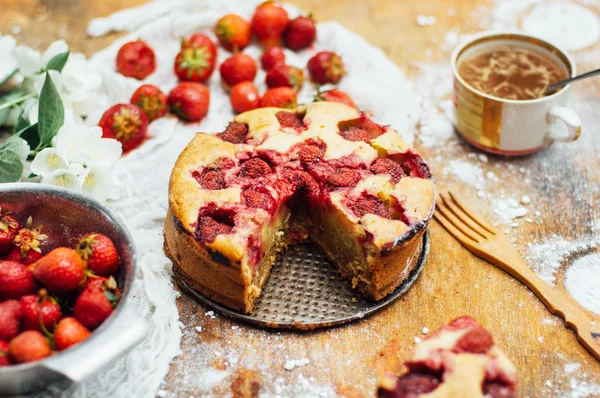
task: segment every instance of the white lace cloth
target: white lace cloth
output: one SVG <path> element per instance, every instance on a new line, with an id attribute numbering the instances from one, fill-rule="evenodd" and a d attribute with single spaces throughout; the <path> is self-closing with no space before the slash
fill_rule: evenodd
<path id="1" fill-rule="evenodd" d="M 168 203 L 167 194 L 170 172 L 179 154 L 197 131 L 221 131 L 233 116 L 228 96 L 220 85 L 218 69 L 210 80 L 211 99 L 209 115 L 199 124 L 182 124 L 171 118 L 159 119 L 150 125 L 151 138 L 140 148 L 122 158 L 117 166 L 119 173 L 119 191 L 116 199 L 110 201 L 108 205 L 124 219 L 135 239 L 139 255 L 139 272 L 133 286 L 133 300 L 137 312 L 151 323 L 151 332 L 145 341 L 101 374 L 62 393 L 57 389 L 50 389 L 43 395 L 85 397 L 154 397 L 169 369 L 169 364 L 180 351 L 181 326 L 175 301 L 178 294 L 174 289 L 171 279 L 171 261 L 164 255 L 162 230 Z M 210 33 L 217 19 L 228 13 L 236 13 L 250 20 L 254 9 L 263 0 L 189 0 L 157 0 L 143 6 L 118 12 L 109 17 L 92 20 L 87 31 L 92 35 L 101 35 L 114 30 L 135 30 L 92 57 L 91 62 L 103 76 L 103 86 L 98 94 L 104 106 L 88 118 L 89 123 L 96 124 L 104 110 L 115 103 L 126 102 L 141 83 L 116 73 L 114 65 L 117 51 L 127 41 L 142 38 L 156 51 L 158 69 L 144 82 L 155 84 L 167 92 L 178 82 L 173 72 L 173 61 L 180 44 L 180 38 L 195 32 Z M 328 49 L 341 54 L 349 72 L 338 87 L 351 95 L 361 109 L 372 112 L 375 119 L 392 125 L 411 143 L 421 111 L 411 92 L 411 85 L 398 67 L 385 57 L 381 51 L 335 22 L 319 23 L 315 48 L 296 53 L 286 51 L 288 64 L 304 67 L 307 61 L 317 50 Z M 299 96 L 299 103 L 311 102 L 315 92 L 307 82 Z M 262 50 L 254 44 L 244 51 L 258 60 Z M 264 72 L 260 71 L 255 81 L 261 92 L 265 91 Z M 231 54 L 219 49 L 219 64 Z M 286 6 L 292 17 L 300 14 L 298 9 Z"/>

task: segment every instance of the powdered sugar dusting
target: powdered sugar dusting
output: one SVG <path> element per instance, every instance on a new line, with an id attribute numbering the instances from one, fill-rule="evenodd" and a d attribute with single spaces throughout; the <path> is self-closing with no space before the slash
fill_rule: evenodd
<path id="1" fill-rule="evenodd" d="M 568 292 L 585 308 L 597 314 L 600 314 L 600 254 L 596 253 L 580 258 L 573 262 L 566 272 L 565 279 L 565 286 Z"/>

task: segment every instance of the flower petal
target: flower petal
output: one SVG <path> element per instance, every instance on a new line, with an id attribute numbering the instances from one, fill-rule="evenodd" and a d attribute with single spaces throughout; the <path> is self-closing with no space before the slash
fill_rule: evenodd
<path id="1" fill-rule="evenodd" d="M 63 40 L 60 40 L 52 42 L 42 56 L 42 61 L 45 68 L 49 61 L 57 55 L 68 51 L 68 47 L 67 43 Z"/>
<path id="2" fill-rule="evenodd" d="M 21 74 L 27 77 L 36 74 L 40 73 L 45 65 L 42 64 L 42 60 L 41 56 L 39 52 L 34 50 L 26 46 L 20 45 L 15 48 L 14 53 L 19 69 Z"/>
<path id="3" fill-rule="evenodd" d="M 85 173 L 79 176 L 82 182 L 82 192 L 83 192 L 101 201 L 105 201 L 111 194 L 111 179 L 113 168 L 112 166 L 105 164 L 101 164 L 88 167 Z"/>
<path id="4" fill-rule="evenodd" d="M 52 175 L 55 171 L 69 168 L 69 163 L 66 157 L 60 153 L 56 148 L 46 148 L 39 152 L 33 160 L 31 164 L 31 171 L 36 174 L 45 177 Z"/>
<path id="5" fill-rule="evenodd" d="M 77 175 L 65 169 L 58 169 L 48 176 L 44 177 L 41 181 L 41 183 L 46 184 L 58 186 L 70 189 L 77 191 L 81 191 L 81 182 Z"/>

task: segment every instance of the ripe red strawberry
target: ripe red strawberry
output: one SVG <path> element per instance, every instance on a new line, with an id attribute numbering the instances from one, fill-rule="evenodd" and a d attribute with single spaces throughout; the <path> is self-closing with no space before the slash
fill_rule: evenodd
<path id="1" fill-rule="evenodd" d="M 289 65 L 277 65 L 267 72 L 265 80 L 266 84 L 269 88 L 280 87 L 290 87 L 297 91 L 301 89 L 304 82 L 304 75 L 302 69 Z"/>
<path id="2" fill-rule="evenodd" d="M 148 44 L 141 40 L 125 43 L 118 52 L 116 60 L 117 71 L 125 76 L 134 78 L 140 80 L 144 79 L 155 71 L 156 67 L 156 63 L 155 54 L 152 48 Z"/>
<path id="3" fill-rule="evenodd" d="M 216 64 L 217 56 L 217 48 L 213 41 L 207 36 L 203 34 L 195 34 L 182 42 L 181 49 L 175 59 L 174 70 L 179 79 L 186 81 L 191 81 L 204 83 L 209 79 L 213 72 Z"/>
<path id="4" fill-rule="evenodd" d="M 361 217 L 367 214 L 375 214 L 385 218 L 389 217 L 389 211 L 384 202 L 378 197 L 371 195 L 363 194 L 357 201 L 353 203 L 349 206 L 357 217 Z"/>
<path id="5" fill-rule="evenodd" d="M 233 110 L 237 113 L 241 113 L 255 109 L 259 106 L 260 100 L 260 95 L 255 85 L 250 80 L 245 82 L 241 82 L 232 87 L 230 96 L 230 100 Z"/>
<path id="6" fill-rule="evenodd" d="M 232 232 L 233 227 L 222 222 L 215 220 L 213 217 L 206 215 L 198 217 L 198 224 L 196 232 L 196 239 L 205 242 L 213 242 L 218 234 L 228 234 Z"/>
<path id="7" fill-rule="evenodd" d="M 82 325 L 91 330 L 95 329 L 111 314 L 119 299 L 119 295 L 115 294 L 114 290 L 103 284 L 89 284 L 82 292 L 77 299 L 74 306 L 74 316 Z"/>
<path id="8" fill-rule="evenodd" d="M 296 91 L 289 87 L 277 87 L 268 90 L 264 93 L 261 99 L 260 107 L 267 107 L 290 108 L 296 108 L 297 104 L 297 96 Z"/>
<path id="9" fill-rule="evenodd" d="M 5 341 L 0 340 L 0 367 L 12 365 L 14 361 L 10 355 L 9 344 Z"/>
<path id="10" fill-rule="evenodd" d="M 298 153 L 299 159 L 303 162 L 313 162 L 318 161 L 322 158 L 325 153 L 326 148 L 324 143 L 320 142 L 305 142 L 300 144 Z"/>
<path id="11" fill-rule="evenodd" d="M 46 331 L 52 331 L 60 319 L 62 315 L 60 306 L 56 300 L 48 295 L 43 288 L 38 295 L 28 295 L 21 298 L 20 302 L 23 313 L 23 319 L 22 330 L 33 330 L 42 331 L 41 324 L 42 322 Z"/>
<path id="12" fill-rule="evenodd" d="M 25 295 L 35 292 L 35 281 L 32 272 L 22 264 L 14 261 L 0 261 L 0 300 L 14 299 L 18 299 Z"/>
<path id="13" fill-rule="evenodd" d="M 50 356 L 51 352 L 50 344 L 47 338 L 43 334 L 38 331 L 29 330 L 23 332 L 9 342 L 9 347 L 11 355 L 18 363 L 27 363 L 36 361 L 44 358 Z"/>
<path id="14" fill-rule="evenodd" d="M 119 265 L 119 257 L 116 248 L 110 238 L 104 235 L 96 233 L 86 234 L 86 235 L 80 239 L 75 248 L 83 260 L 85 260 L 88 268 L 96 275 L 103 276 L 108 276 L 115 273 L 118 269 Z"/>
<path id="15" fill-rule="evenodd" d="M 120 289 L 118 288 L 117 283 L 113 276 L 108 277 L 102 277 L 93 275 L 89 275 L 81 291 L 85 290 L 88 286 L 94 286 L 102 289 L 106 291 L 109 291 L 116 295 L 120 295 L 121 293 Z"/>
<path id="16" fill-rule="evenodd" d="M 8 300 L 0 303 L 0 340 L 9 341 L 20 333 L 22 318 L 23 314 L 21 304 L 16 300 Z"/>
<path id="17" fill-rule="evenodd" d="M 345 104 L 355 108 L 359 108 L 357 106 L 348 94 L 340 90 L 336 89 L 332 89 L 324 92 L 320 92 L 315 96 L 314 101 L 316 102 L 321 101 L 336 102 Z"/>
<path id="18" fill-rule="evenodd" d="M 301 194 L 305 194 L 310 197 L 315 197 L 319 194 L 320 190 L 319 186 L 315 179 L 309 173 L 305 171 L 295 170 L 285 170 L 282 174 L 282 180 L 290 184 L 293 191 L 297 192 Z"/>
<path id="19" fill-rule="evenodd" d="M 284 52 L 282 48 L 278 46 L 274 46 L 264 51 L 260 58 L 261 64 L 263 70 L 267 71 L 276 66 L 281 64 L 285 64 L 286 57 Z"/>
<path id="20" fill-rule="evenodd" d="M 410 176 L 414 177 L 423 178 L 431 178 L 431 173 L 429 167 L 425 162 L 420 155 L 409 150 L 404 156 L 402 162 L 404 167 L 410 170 Z"/>
<path id="21" fill-rule="evenodd" d="M 485 354 L 491 349 L 494 343 L 492 335 L 481 326 L 477 325 L 478 326 L 470 330 L 457 341 L 454 351 L 459 352 L 464 352 Z"/>
<path id="22" fill-rule="evenodd" d="M 342 59 L 335 53 L 328 51 L 324 51 L 316 54 L 308 61 L 307 66 L 311 80 L 315 83 L 320 84 L 332 83 L 336 85 L 347 72 L 346 71 Z"/>
<path id="23" fill-rule="evenodd" d="M 11 216 L 7 214 L 2 214 L 0 209 L 0 256 L 6 255 L 12 248 L 12 242 L 18 231 L 20 226 L 18 221 Z"/>
<path id="24" fill-rule="evenodd" d="M 226 185 L 222 171 L 208 168 L 201 173 L 197 171 L 192 172 L 192 176 L 195 178 L 203 189 L 217 190 L 224 189 Z"/>
<path id="25" fill-rule="evenodd" d="M 388 174 L 392 177 L 390 181 L 394 184 L 398 183 L 405 174 L 401 166 L 396 162 L 388 158 L 380 158 L 373 162 L 370 167 L 370 171 L 375 174 Z"/>
<path id="26" fill-rule="evenodd" d="M 140 146 L 147 136 L 148 120 L 145 112 L 138 106 L 131 104 L 117 104 L 108 109 L 101 118 L 98 124 L 102 129 L 104 138 L 113 138 L 121 142 L 124 154 Z"/>
<path id="27" fill-rule="evenodd" d="M 166 96 L 157 86 L 146 84 L 139 87 L 133 94 L 130 100 L 132 104 L 136 105 L 145 112 L 149 122 L 151 122 L 166 115 L 168 109 Z"/>
<path id="28" fill-rule="evenodd" d="M 168 102 L 171 111 L 184 121 L 195 122 L 202 120 L 208 112 L 210 103 L 210 93 L 207 87 L 201 83 L 189 82 L 181 82 L 169 93 Z"/>
<path id="29" fill-rule="evenodd" d="M 215 33 L 218 39 L 220 45 L 229 51 L 241 51 L 249 44 L 251 37 L 251 28 L 249 23 L 240 16 L 233 14 L 228 14 L 218 20 L 215 27 Z"/>
<path id="30" fill-rule="evenodd" d="M 267 1 L 258 6 L 256 9 L 251 22 L 251 29 L 261 44 L 265 47 L 280 46 L 282 41 L 282 36 L 289 23 L 289 19 L 287 11 L 280 6 L 271 1 Z"/>
<path id="31" fill-rule="evenodd" d="M 274 200 L 266 188 L 255 187 L 244 190 L 241 195 L 245 205 L 249 207 L 256 208 L 260 208 L 269 211 L 273 208 L 275 204 Z"/>
<path id="32" fill-rule="evenodd" d="M 259 158 L 252 158 L 245 162 L 241 165 L 240 176 L 245 177 L 253 178 L 257 178 L 266 175 L 272 171 L 270 166 L 263 160 Z"/>
<path id="33" fill-rule="evenodd" d="M 51 292 L 59 294 L 73 292 L 84 282 L 85 275 L 84 262 L 75 250 L 63 247 L 60 247 L 53 250 L 32 265 L 34 277 Z"/>
<path id="34" fill-rule="evenodd" d="M 360 179 L 360 173 L 355 170 L 345 170 L 341 169 L 335 171 L 327 177 L 326 182 L 331 185 L 337 187 L 351 187 L 356 185 Z"/>
<path id="35" fill-rule="evenodd" d="M 249 131 L 248 129 L 248 125 L 244 123 L 234 122 L 230 122 L 222 133 L 218 133 L 217 136 L 223 140 L 232 143 L 236 144 L 240 144 L 244 142 L 246 138 Z"/>
<path id="36" fill-rule="evenodd" d="M 19 262 L 25 265 L 29 265 L 36 261 L 42 256 L 42 252 L 40 246 L 43 240 L 47 239 L 47 235 L 41 233 L 42 227 L 41 225 L 35 228 L 32 227 L 33 222 L 31 217 L 29 217 L 26 224 L 26 227 L 20 229 L 13 239 L 13 249 L 8 253 L 7 260 Z"/>
<path id="37" fill-rule="evenodd" d="M 243 81 L 253 81 L 257 72 L 257 67 L 253 58 L 246 54 L 242 53 L 238 53 L 230 57 L 223 62 L 220 67 L 220 71 L 221 77 L 225 85 L 231 87 Z"/>
<path id="38" fill-rule="evenodd" d="M 340 130 L 340 135 L 347 140 L 356 142 L 361 141 L 367 142 L 374 137 L 371 137 L 371 134 L 365 129 L 358 127 L 353 126 L 346 129 Z"/>
<path id="39" fill-rule="evenodd" d="M 61 319 L 57 326 L 54 333 L 54 339 L 56 350 L 62 351 L 87 339 L 92 334 L 89 330 L 73 317 L 69 317 Z"/>
<path id="40" fill-rule="evenodd" d="M 285 42 L 287 47 L 295 51 L 301 50 L 310 46 L 316 40 L 316 26 L 314 20 L 310 17 L 299 16 L 292 20 L 290 22 L 285 33 Z"/>

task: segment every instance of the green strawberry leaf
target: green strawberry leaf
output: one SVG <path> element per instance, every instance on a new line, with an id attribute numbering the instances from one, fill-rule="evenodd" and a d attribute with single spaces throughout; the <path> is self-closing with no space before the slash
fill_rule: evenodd
<path id="1" fill-rule="evenodd" d="M 20 159 L 20 155 L 22 148 L 22 139 L 17 136 L 11 136 L 0 144 L 0 183 L 13 182 L 18 181 L 22 174 L 24 166 Z"/>
<path id="2" fill-rule="evenodd" d="M 62 53 L 55 56 L 48 62 L 46 70 L 55 70 L 61 73 L 68 60 L 70 54 L 70 50 L 66 52 Z"/>
<path id="3" fill-rule="evenodd" d="M 40 94 L 39 102 L 38 123 L 39 145 L 35 147 L 38 150 L 50 145 L 51 141 L 57 133 L 59 129 L 63 124 L 64 120 L 64 109 L 62 101 L 58 92 L 48 72 L 46 72 L 46 78 Z"/>

